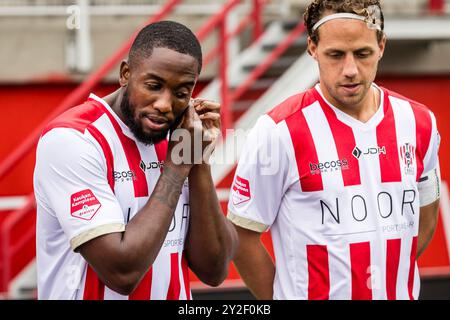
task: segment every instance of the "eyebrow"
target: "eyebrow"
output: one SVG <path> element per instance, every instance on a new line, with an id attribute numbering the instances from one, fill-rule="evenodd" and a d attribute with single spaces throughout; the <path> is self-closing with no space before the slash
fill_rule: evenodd
<path id="1" fill-rule="evenodd" d="M 375 50 L 371 47 L 365 47 L 358 49 L 353 52 L 356 52 L 369 51 L 373 52 Z"/>
<path id="2" fill-rule="evenodd" d="M 153 79 L 159 81 L 163 83 L 166 83 L 166 80 L 155 74 L 151 73 L 147 73 L 144 75 L 145 79 Z M 195 81 L 186 81 L 177 86 L 178 87 L 188 86 L 192 87 L 195 85 Z"/>
<path id="3" fill-rule="evenodd" d="M 373 48 L 368 46 L 360 48 L 359 48 L 351 52 L 373 51 Z M 343 53 L 346 51 L 336 48 L 329 48 L 325 50 L 325 53 L 338 52 Z"/>
<path id="4" fill-rule="evenodd" d="M 166 81 L 162 78 L 152 73 L 147 73 L 144 75 L 145 79 L 147 79 L 151 78 L 165 83 Z"/>

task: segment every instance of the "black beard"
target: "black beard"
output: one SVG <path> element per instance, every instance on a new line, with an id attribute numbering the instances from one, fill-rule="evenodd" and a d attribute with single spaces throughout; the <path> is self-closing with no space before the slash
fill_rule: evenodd
<path id="1" fill-rule="evenodd" d="M 168 129 L 164 131 L 155 133 L 145 133 L 140 122 L 136 120 L 131 108 L 128 95 L 128 89 L 126 89 L 121 100 L 120 109 L 124 118 L 125 123 L 136 138 L 139 141 L 147 145 L 157 144 L 166 138 L 170 129 L 172 126 Z"/>

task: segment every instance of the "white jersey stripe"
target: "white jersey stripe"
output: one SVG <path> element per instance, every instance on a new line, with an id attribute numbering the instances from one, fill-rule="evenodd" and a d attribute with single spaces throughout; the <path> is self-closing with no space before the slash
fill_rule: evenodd
<path id="1" fill-rule="evenodd" d="M 371 241 L 370 249 L 371 247 L 371 261 L 370 272 L 371 276 L 370 281 L 372 292 L 372 300 L 383 300 L 387 299 L 386 288 L 386 248 L 387 242 L 381 239 L 375 239 Z"/>
<path id="2" fill-rule="evenodd" d="M 432 163 L 433 164 L 438 161 L 436 151 L 433 147 L 434 144 L 439 144 L 433 140 L 437 138 L 433 135 L 432 134 L 430 144 L 424 158 L 423 163 L 426 164 Z M 436 118 L 435 117 L 429 110 L 431 121 L 432 127 L 432 131 L 430 132 L 436 132 L 437 130 Z M 427 173 L 435 167 L 426 166 L 424 168 L 424 172 L 422 173 Z M 436 158 L 432 161 L 431 162 L 431 158 Z"/>
<path id="3" fill-rule="evenodd" d="M 381 180 L 381 173 L 379 157 L 378 158 L 377 152 L 383 152 L 383 146 L 379 146 L 377 141 L 376 132 L 372 130 L 370 131 L 361 131 L 356 134 L 354 132 L 356 147 L 360 150 L 361 154 L 359 158 L 361 185 L 371 185 L 379 183 Z"/>
<path id="4" fill-rule="evenodd" d="M 164 253 L 166 254 L 159 254 L 154 262 L 152 270 L 153 274 L 153 278 L 157 277 L 159 280 L 152 283 L 151 292 L 151 296 L 152 300 L 165 300 L 166 298 L 170 280 L 170 254 Z"/>
<path id="5" fill-rule="evenodd" d="M 407 180 L 407 176 L 416 175 L 417 169 L 417 161 L 412 161 L 412 165 L 408 166 L 409 157 L 415 158 L 415 152 L 411 152 L 413 147 L 416 148 L 416 129 L 414 113 L 413 113 L 411 105 L 408 101 L 402 100 L 391 96 L 389 97 L 393 110 L 396 128 L 397 137 L 397 141 L 401 161 L 400 165 L 402 178 L 402 182 Z"/>
<path id="6" fill-rule="evenodd" d="M 397 280 L 397 291 L 396 298 L 399 300 L 409 300 L 408 289 L 408 281 L 410 265 L 410 258 L 412 242 L 412 238 L 409 237 L 402 239 L 401 244 L 399 268 Z"/>
<path id="7" fill-rule="evenodd" d="M 329 255 L 330 284 L 330 300 L 346 300 L 351 299 L 352 295 L 352 290 L 351 286 L 352 284 L 350 256 L 350 247 L 347 245 L 340 246 L 336 245 L 328 245 L 328 251 L 334 253 Z"/>

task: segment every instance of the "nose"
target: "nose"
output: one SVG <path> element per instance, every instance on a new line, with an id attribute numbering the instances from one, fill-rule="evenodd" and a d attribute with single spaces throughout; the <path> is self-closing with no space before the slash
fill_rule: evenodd
<path id="1" fill-rule="evenodd" d="M 153 104 L 153 107 L 163 114 L 168 113 L 172 111 L 172 95 L 170 91 L 168 90 L 163 90 L 158 96 L 156 100 Z"/>
<path id="2" fill-rule="evenodd" d="M 347 54 L 344 61 L 343 71 L 343 75 L 347 78 L 354 78 L 356 77 L 358 73 L 358 69 L 354 56 L 351 54 Z"/>

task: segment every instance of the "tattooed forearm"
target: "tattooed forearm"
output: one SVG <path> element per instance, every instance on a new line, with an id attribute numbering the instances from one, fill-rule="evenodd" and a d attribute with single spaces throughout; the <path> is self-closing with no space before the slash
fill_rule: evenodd
<path id="1" fill-rule="evenodd" d="M 159 180 L 155 188 L 155 190 L 152 196 L 160 202 L 165 205 L 172 209 L 175 209 L 181 192 L 181 188 L 186 178 L 182 175 L 179 174 L 174 170 L 169 167 L 165 167 L 164 171 Z"/>

